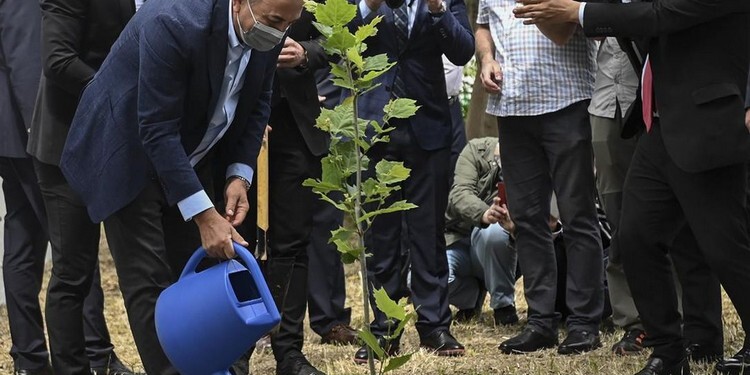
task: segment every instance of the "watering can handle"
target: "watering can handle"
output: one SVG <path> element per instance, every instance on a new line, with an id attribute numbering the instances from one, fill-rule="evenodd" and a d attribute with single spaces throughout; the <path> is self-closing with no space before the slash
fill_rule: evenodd
<path id="1" fill-rule="evenodd" d="M 251 275 L 266 306 L 268 312 L 276 312 L 271 315 L 278 315 L 278 311 L 273 299 L 267 286 L 264 277 L 256 260 L 252 254 L 244 247 L 233 241 L 233 247 L 236 253 L 245 263 Z M 182 278 L 196 273 L 196 269 L 201 260 L 209 255 L 201 245 L 194 253 L 188 261 L 180 277 Z"/>

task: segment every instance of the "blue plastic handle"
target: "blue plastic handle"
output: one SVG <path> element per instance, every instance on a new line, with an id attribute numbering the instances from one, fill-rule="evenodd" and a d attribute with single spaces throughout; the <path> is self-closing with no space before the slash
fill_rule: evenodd
<path id="1" fill-rule="evenodd" d="M 279 312 L 267 286 L 264 277 L 256 260 L 252 254 L 244 247 L 233 241 L 233 247 L 236 253 L 245 263 L 255 283 L 267 310 L 273 316 L 278 316 Z M 194 253 L 188 261 L 180 277 L 182 278 L 196 273 L 196 269 L 201 260 L 209 255 L 201 245 Z"/>

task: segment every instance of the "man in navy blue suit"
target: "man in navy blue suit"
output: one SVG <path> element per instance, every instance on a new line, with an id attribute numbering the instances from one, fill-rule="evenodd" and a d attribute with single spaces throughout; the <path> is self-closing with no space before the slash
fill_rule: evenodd
<path id="1" fill-rule="evenodd" d="M 449 308 L 447 287 L 448 269 L 444 236 L 444 213 L 447 205 L 450 152 L 452 128 L 441 55 L 445 54 L 450 61 L 457 65 L 467 64 L 474 52 L 474 43 L 463 0 L 408 0 L 399 8 L 391 9 L 380 0 L 357 0 L 358 14 L 351 26 L 356 27 L 378 16 L 383 16 L 376 36 L 368 40 L 368 55 L 386 53 L 390 61 L 396 61 L 397 65 L 379 80 L 380 86 L 364 96 L 360 102 L 360 114 L 367 119 L 382 120 L 382 108 L 391 98 L 413 98 L 420 107 L 415 116 L 407 120 L 392 121 L 389 125 L 395 128 L 390 134 L 390 142 L 375 145 L 370 152 L 372 170 L 379 160 L 400 160 L 411 169 L 411 176 L 402 186 L 401 194 L 394 194 L 393 200 L 406 199 L 420 207 L 403 213 L 386 214 L 375 219 L 366 239 L 367 249 L 373 254 L 368 264 L 370 281 L 376 289 L 382 287 L 396 300 L 409 294 L 405 281 L 401 276 L 402 265 L 401 230 L 404 215 L 407 229 L 411 271 L 411 297 L 415 306 L 419 306 L 416 327 L 419 333 L 421 346 L 442 356 L 464 355 L 464 348 L 450 333 L 451 314 Z M 373 333 L 381 337 L 387 333 L 388 326 L 384 315 L 377 310 L 371 328 Z M 366 363 L 367 353 L 363 346 L 355 355 L 355 362 Z M 391 354 L 398 350 L 399 343 L 395 341 L 388 349 Z"/>
<path id="2" fill-rule="evenodd" d="M 164 0 L 146 2 L 125 28 L 98 72 L 84 92 L 70 130 L 61 161 L 61 168 L 70 185 L 82 198 L 93 221 L 104 223 L 134 337 L 146 372 L 151 375 L 177 374 L 160 347 L 154 327 L 154 306 L 159 293 L 173 282 L 196 247 L 201 243 L 211 257 L 233 258 L 232 241 L 248 246 L 233 228 L 243 221 L 249 208 L 247 195 L 263 133 L 269 117 L 272 82 L 279 52 L 288 26 L 301 16 L 302 0 Z M 211 203 L 212 169 L 214 165 L 226 165 L 225 212 L 220 214 Z"/>

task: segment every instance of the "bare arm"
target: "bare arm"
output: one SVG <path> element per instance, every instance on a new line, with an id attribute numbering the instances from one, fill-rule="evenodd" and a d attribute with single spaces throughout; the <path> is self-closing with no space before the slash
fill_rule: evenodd
<path id="1" fill-rule="evenodd" d="M 541 23 L 537 24 L 537 28 L 549 39 L 558 45 L 564 45 L 571 39 L 575 32 L 578 26 L 572 23 Z"/>
<path id="2" fill-rule="evenodd" d="M 477 29 L 475 33 L 476 50 L 477 58 L 480 64 L 480 77 L 482 84 L 487 92 L 492 93 L 499 93 L 502 80 L 502 70 L 499 64 L 495 59 L 495 47 L 488 24 L 477 24 Z"/>

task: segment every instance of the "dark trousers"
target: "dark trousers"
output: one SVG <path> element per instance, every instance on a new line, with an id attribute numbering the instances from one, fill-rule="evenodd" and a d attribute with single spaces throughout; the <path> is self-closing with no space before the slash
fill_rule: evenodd
<path id="1" fill-rule="evenodd" d="M 320 174 L 320 158 L 310 152 L 291 113 L 286 98 L 274 105 L 269 122 L 273 129 L 269 136 L 269 229 L 266 235 L 268 250 L 268 259 L 266 265 L 266 276 L 269 287 L 281 314 L 281 322 L 278 330 L 271 335 L 273 352 L 277 362 L 282 362 L 288 353 L 302 350 L 303 342 L 303 323 L 306 310 L 308 290 L 308 255 L 307 251 L 313 224 L 313 208 L 316 198 L 311 189 L 301 185 L 306 178 L 318 178 Z M 252 214 L 244 226 L 243 232 L 248 238 L 252 238 L 255 231 L 255 218 Z M 250 197 L 253 202 L 256 195 L 251 192 Z"/>
<path id="2" fill-rule="evenodd" d="M 449 186 L 452 185 L 453 175 L 458 157 L 467 143 L 464 120 L 461 107 L 461 103 L 458 97 L 454 97 L 450 105 L 450 110 L 452 125 L 452 140 L 450 153 L 451 153 L 450 159 L 449 176 L 450 181 Z"/>
<path id="3" fill-rule="evenodd" d="M 307 249 L 309 266 L 308 287 L 308 310 L 311 329 L 321 336 L 328 334 L 334 326 L 340 324 L 349 325 L 351 318 L 351 308 L 345 308 L 346 294 L 346 287 L 344 270 L 340 254 L 333 244 L 328 243 L 332 231 L 342 225 L 343 213 L 333 206 L 324 201 L 317 199 L 314 204 L 313 227 L 310 238 L 310 243 Z"/>
<path id="4" fill-rule="evenodd" d="M 390 135 L 390 142 L 377 144 L 370 149 L 370 175 L 379 160 L 402 161 L 407 168 L 411 168 L 411 176 L 401 185 L 402 189 L 387 200 L 386 206 L 395 201 L 405 199 L 419 207 L 411 210 L 382 215 L 375 218 L 365 240 L 367 249 L 372 255 L 368 260 L 368 280 L 374 288 L 384 288 L 390 297 L 397 300 L 410 294 L 401 271 L 405 266 L 401 261 L 408 260 L 411 267 L 411 297 L 414 305 L 418 306 L 416 328 L 422 338 L 436 331 L 449 329 L 451 318 L 448 300 L 448 268 L 444 235 L 444 213 L 447 205 L 448 187 L 448 171 L 446 166 L 449 162 L 450 151 L 448 147 L 431 151 L 423 150 L 418 144 L 408 122 L 398 121 Z M 375 309 L 371 330 L 376 335 L 386 335 L 389 330 L 384 314 Z M 409 248 L 409 258 L 402 257 L 402 228 L 406 228 Z"/>
<path id="5" fill-rule="evenodd" d="M 98 260 L 100 233 L 100 225 L 92 223 L 82 202 L 76 193 L 72 191 L 58 167 L 35 160 L 34 166 L 46 209 L 50 231 L 53 268 L 48 288 L 45 312 L 52 356 L 52 365 L 56 374 L 80 374 L 89 371 L 89 367 L 107 367 L 113 348 L 103 313 L 104 301 L 100 278 Z"/>
<path id="6" fill-rule="evenodd" d="M 7 212 L 4 221 L 4 236 L 3 275 L 9 324 L 12 342 L 10 354 L 17 368 L 28 369 L 37 369 L 47 365 L 48 357 L 44 334 L 43 320 L 38 298 L 41 287 L 47 246 L 47 225 L 43 204 L 30 158 L 0 158 L 0 175 Z"/>
<path id="7" fill-rule="evenodd" d="M 132 333 L 145 370 L 149 375 L 174 375 L 178 372 L 173 368 L 163 351 L 156 335 L 154 316 L 155 305 L 159 294 L 176 280 L 190 256 L 201 243 L 199 232 L 194 221 L 185 222 L 176 206 L 169 206 L 158 181 L 154 177 L 136 198 L 129 204 L 106 219 L 104 224 L 111 252 L 114 260 L 125 305 Z M 201 173 L 201 167 L 197 167 L 199 176 L 209 196 L 213 196 L 210 187 L 211 177 L 210 170 L 206 173 Z"/>
<path id="8" fill-rule="evenodd" d="M 552 238 L 548 224 L 551 193 L 555 192 L 565 234 L 564 238 L 567 258 L 567 277 L 566 300 L 570 313 L 566 323 L 569 330 L 597 332 L 603 309 L 603 254 L 595 204 L 595 188 L 590 128 L 586 100 L 571 105 L 559 111 L 538 116 L 518 117 L 504 117 L 498 120 L 500 148 L 509 207 L 517 227 L 517 247 L 520 266 L 524 276 L 525 296 L 529 306 L 528 324 L 549 335 L 556 335 L 560 314 L 555 311 L 557 268 Z"/>
<path id="9" fill-rule="evenodd" d="M 653 356 L 662 358 L 669 362 L 681 358 L 686 342 L 683 335 L 668 255 L 670 247 L 677 248 L 676 240 L 687 223 L 693 236 L 689 241 L 697 241 L 697 246 L 707 265 L 713 270 L 736 307 L 746 333 L 750 327 L 750 300 L 746 297 L 750 286 L 750 250 L 747 228 L 747 165 L 733 165 L 696 173 L 688 173 L 678 168 L 667 153 L 657 124 L 639 140 L 625 183 L 619 241 L 625 271 L 637 308 L 654 347 Z M 680 270 L 687 286 L 697 282 L 676 260 L 676 268 Z"/>

